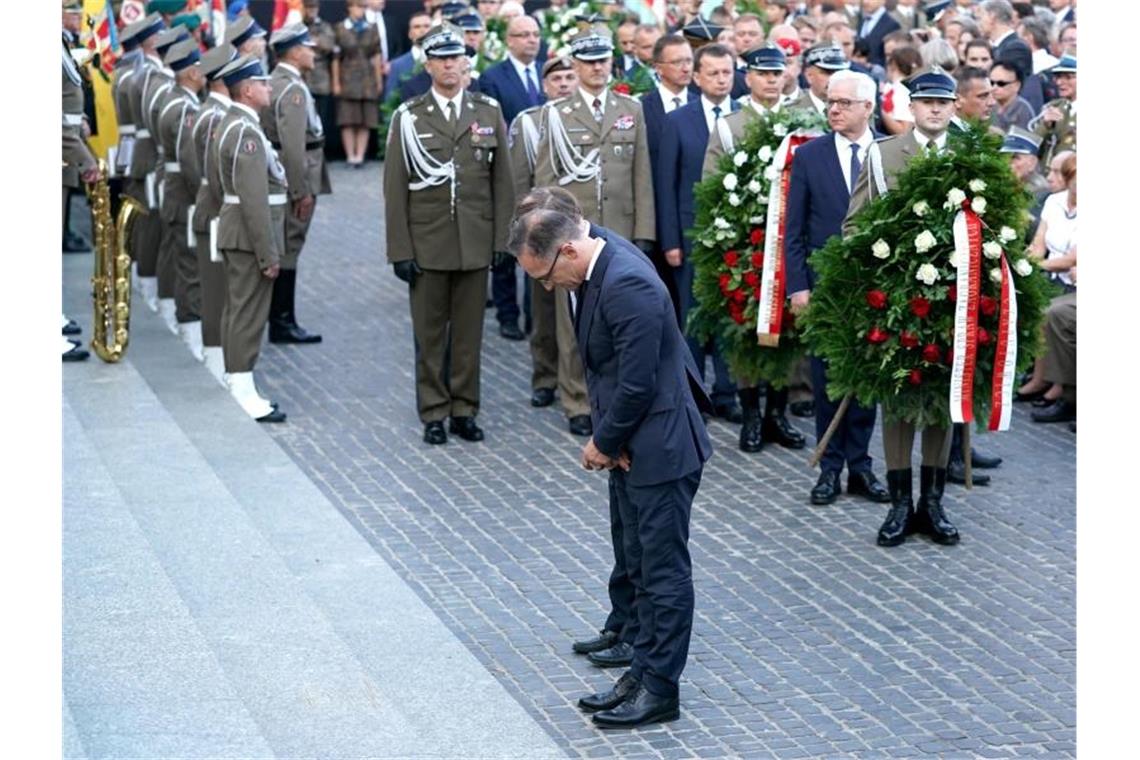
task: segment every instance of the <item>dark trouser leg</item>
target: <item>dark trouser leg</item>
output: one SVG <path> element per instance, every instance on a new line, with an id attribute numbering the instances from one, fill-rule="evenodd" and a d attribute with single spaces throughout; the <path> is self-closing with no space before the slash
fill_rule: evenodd
<path id="1" fill-rule="evenodd" d="M 631 672 L 641 680 L 647 690 L 659 696 L 672 697 L 677 696 L 679 679 L 686 663 L 692 628 L 694 598 L 688 542 L 691 505 L 701 479 L 701 469 L 677 480 L 651 486 L 633 486 L 623 473 L 614 475 L 619 481 L 619 499 L 630 580 L 635 586 L 635 609 L 639 623 Z"/>
<path id="2" fill-rule="evenodd" d="M 157 209 L 146 209 L 145 200 L 142 205 L 145 213 L 140 215 L 134 224 L 132 235 L 133 239 L 132 248 L 135 252 L 135 257 L 138 264 L 138 276 L 143 277 L 153 277 L 157 275 L 159 251 L 161 242 L 163 225 Z"/>
<path id="3" fill-rule="evenodd" d="M 558 375 L 558 345 L 556 339 L 556 315 L 555 310 L 556 300 L 554 291 L 549 291 L 536 281 L 528 278 L 528 288 L 532 294 L 532 310 L 534 322 L 529 342 L 532 359 L 532 374 L 531 383 L 532 389 L 553 388 L 557 385 Z"/>
<path id="4" fill-rule="evenodd" d="M 915 429 L 912 423 L 888 420 L 885 415 L 883 425 L 883 441 L 887 471 L 911 469 L 911 459 L 915 434 Z"/>
<path id="5" fill-rule="evenodd" d="M 1077 359 L 1076 341 L 1077 337 L 1077 315 L 1076 292 L 1064 294 L 1053 299 L 1048 309 L 1044 328 L 1046 352 L 1042 358 L 1044 380 L 1062 385 L 1063 391 L 1062 399 L 1071 403 L 1076 403 Z"/>
<path id="6" fill-rule="evenodd" d="M 718 407 L 731 406 L 735 403 L 736 391 L 736 385 L 732 377 L 726 361 L 724 358 L 718 341 L 714 340 L 710 342 L 709 348 L 712 355 L 715 374 L 715 379 L 711 396 L 714 405 Z"/>
<path id="7" fill-rule="evenodd" d="M 203 342 L 204 346 L 221 346 L 221 331 L 222 313 L 226 297 L 226 278 L 224 265 L 210 261 L 209 252 L 209 231 L 197 232 L 196 251 L 199 271 L 201 303 L 200 315 L 202 323 Z"/>
<path id="8" fill-rule="evenodd" d="M 583 367 L 572 320 L 569 313 L 569 295 L 567 291 L 559 289 L 555 293 L 555 309 L 556 339 L 558 355 L 558 387 L 563 407 L 568 417 L 590 414 L 590 405 Z"/>
<path id="9" fill-rule="evenodd" d="M 187 224 L 170 224 L 171 247 L 173 251 L 176 276 L 175 288 L 176 318 L 179 323 L 199 321 L 201 312 L 201 291 L 198 266 L 197 252 L 188 248 L 186 236 Z"/>
<path id="10" fill-rule="evenodd" d="M 492 268 L 492 297 L 496 310 L 496 317 L 500 324 L 518 324 L 519 310 L 517 302 L 517 285 L 516 272 L 517 262 L 512 256 L 508 261 L 498 267 Z"/>
<path id="11" fill-rule="evenodd" d="M 223 323 L 222 345 L 224 350 L 225 370 L 230 373 L 252 371 L 259 355 L 261 343 L 268 317 L 273 282 L 262 274 L 255 255 L 249 252 L 223 251 L 227 286 L 227 298 Z"/>
<path id="12" fill-rule="evenodd" d="M 817 441 L 822 439 L 838 408 L 838 404 L 830 400 L 826 395 L 826 364 L 822 359 L 812 356 L 810 361 L 814 404 L 815 408 L 815 422 Z M 845 461 L 847 426 L 841 423 L 836 429 L 820 461 L 821 472 L 841 472 Z"/>
<path id="13" fill-rule="evenodd" d="M 620 506 L 619 488 L 615 470 L 611 471 L 609 482 L 609 502 L 611 539 L 614 556 L 614 565 L 608 582 L 608 592 L 611 604 L 611 611 L 605 622 L 604 630 L 612 631 L 620 635 L 623 642 L 633 645 L 638 632 L 638 621 L 633 609 L 635 591 L 628 574 L 625 556 L 624 534 Z"/>
<path id="14" fill-rule="evenodd" d="M 451 272 L 449 315 L 450 329 L 450 416 L 455 417 L 473 417 L 479 412 L 480 403 L 481 349 L 485 308 L 486 268 L 474 270 Z"/>
<path id="15" fill-rule="evenodd" d="M 695 302 L 692 291 L 692 286 L 694 271 L 691 263 L 686 256 L 681 266 L 672 269 L 673 278 L 678 296 L 678 313 L 682 331 L 685 336 L 685 340 L 699 372 L 703 384 L 705 377 L 705 345 L 698 340 L 689 336 L 685 329 L 690 310 L 695 306 Z"/>
<path id="16" fill-rule="evenodd" d="M 946 469 L 950 453 L 950 444 L 951 432 L 950 428 L 927 427 L 922 430 L 922 466 Z"/>
<path id="17" fill-rule="evenodd" d="M 416 383 L 418 412 L 422 422 L 441 421 L 448 416 L 451 405 L 451 396 L 444 374 L 444 363 L 448 340 L 448 321 L 450 298 L 450 271 L 424 270 L 416 279 L 414 285 L 410 287 L 410 303 L 414 335 L 417 349 L 416 362 Z"/>
<path id="18" fill-rule="evenodd" d="M 174 298 L 177 278 L 175 245 L 171 225 L 159 220 L 160 229 L 157 262 L 158 292 L 159 298 Z M 156 219 L 160 218 L 156 209 Z"/>

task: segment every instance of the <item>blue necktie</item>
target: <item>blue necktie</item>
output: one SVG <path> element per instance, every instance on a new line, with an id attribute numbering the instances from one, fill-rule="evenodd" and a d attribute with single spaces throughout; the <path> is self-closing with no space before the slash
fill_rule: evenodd
<path id="1" fill-rule="evenodd" d="M 533 105 L 538 105 L 540 102 L 540 97 L 532 73 L 531 67 L 527 66 L 525 69 L 526 77 L 526 87 L 530 104 Z"/>
<path id="2" fill-rule="evenodd" d="M 850 171 L 850 186 L 849 191 L 853 192 L 856 183 L 861 169 L 861 163 L 859 159 L 859 145 L 853 142 L 850 147 L 851 148 Z"/>
<path id="3" fill-rule="evenodd" d="M 720 106 L 714 106 L 712 110 L 714 115 L 714 123 L 721 118 L 721 110 Z"/>

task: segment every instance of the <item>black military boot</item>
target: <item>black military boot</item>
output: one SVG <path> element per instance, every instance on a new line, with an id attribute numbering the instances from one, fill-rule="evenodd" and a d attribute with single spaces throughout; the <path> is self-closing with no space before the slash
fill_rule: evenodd
<path id="1" fill-rule="evenodd" d="M 903 470 L 888 470 L 886 474 L 892 505 L 887 517 L 878 532 L 877 543 L 881 546 L 897 546 L 905 541 L 908 534 L 913 532 L 914 505 L 912 498 L 912 470 L 908 468 Z"/>
<path id="2" fill-rule="evenodd" d="M 269 320 L 269 342 L 274 343 L 291 343 L 304 344 L 322 342 L 322 335 L 310 333 L 297 324 L 295 316 L 295 301 L 296 269 L 281 269 L 274 283 Z"/>
<path id="3" fill-rule="evenodd" d="M 788 393 L 788 388 L 778 389 L 769 387 L 766 394 L 765 411 L 764 418 L 761 426 L 762 436 L 765 442 L 776 443 L 786 448 L 795 449 L 803 448 L 806 444 L 806 438 L 791 426 L 785 415 L 787 405 Z"/>
<path id="4" fill-rule="evenodd" d="M 743 452 L 753 453 L 761 451 L 763 447 L 763 439 L 761 433 L 761 417 L 759 401 L 759 387 L 738 389 L 738 396 L 742 411 L 743 419 L 739 442 L 739 447 Z"/>
<path id="5" fill-rule="evenodd" d="M 927 466 L 922 466 L 920 470 L 920 497 L 916 512 L 915 531 L 926 533 L 934 542 L 945 545 L 952 545 L 958 543 L 960 537 L 956 528 L 947 518 L 943 510 L 941 502 L 943 496 L 947 473 L 946 469 Z"/>

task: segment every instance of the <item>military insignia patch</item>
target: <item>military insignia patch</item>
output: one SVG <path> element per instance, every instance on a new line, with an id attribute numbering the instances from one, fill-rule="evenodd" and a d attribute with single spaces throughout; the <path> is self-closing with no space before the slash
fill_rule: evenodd
<path id="1" fill-rule="evenodd" d="M 619 130 L 627 130 L 633 128 L 635 125 L 635 120 L 633 116 L 629 114 L 625 114 L 617 119 L 614 124 L 614 129 Z"/>
<path id="2" fill-rule="evenodd" d="M 567 106 L 562 109 L 562 113 L 565 114 L 569 114 L 573 111 L 572 110 L 570 106 Z"/>
<path id="3" fill-rule="evenodd" d="M 472 134 L 477 135 L 486 136 L 493 135 L 495 130 L 493 126 L 481 126 L 476 122 L 472 124 L 471 129 Z"/>
<path id="4" fill-rule="evenodd" d="M 302 98 L 300 93 L 294 93 L 292 97 L 291 101 L 293 105 L 300 105 L 302 102 Z"/>
<path id="5" fill-rule="evenodd" d="M 248 154 L 253 154 L 258 152 L 258 144 L 256 140 L 248 140 L 242 145 L 241 152 Z"/>

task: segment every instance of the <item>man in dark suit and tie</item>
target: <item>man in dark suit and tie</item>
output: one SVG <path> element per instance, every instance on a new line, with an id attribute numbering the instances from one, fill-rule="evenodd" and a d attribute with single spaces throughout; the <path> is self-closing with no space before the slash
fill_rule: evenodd
<path id="1" fill-rule="evenodd" d="M 700 411 L 711 407 L 676 323 L 666 289 L 637 247 L 610 230 L 592 225 L 576 213 L 558 209 L 577 205 L 570 194 L 556 188 L 537 188 L 518 205 L 531 210 L 514 218 L 508 247 L 529 275 L 548 287 L 560 286 L 571 292 L 579 348 L 586 371 L 595 433 L 582 450 L 582 466 L 589 470 L 609 470 L 613 538 L 622 544 L 616 558 L 623 562 L 634 589 L 634 649 L 631 667 L 609 690 L 581 698 L 578 706 L 593 713 L 597 726 L 627 728 L 679 718 L 679 678 L 686 662 L 692 626 L 694 596 L 688 542 L 690 509 L 712 448 Z"/>
<path id="2" fill-rule="evenodd" d="M 1007 0 L 986 0 L 980 5 L 977 15 L 978 24 L 981 31 L 991 41 L 993 62 L 1014 66 L 1021 71 L 1023 79 L 1021 94 L 1037 114 L 1044 105 L 1044 92 L 1041 78 L 1033 73 L 1033 54 L 1027 43 L 1019 37 L 1016 31 L 1017 18 L 1011 3 Z"/>
<path id="3" fill-rule="evenodd" d="M 842 231 L 852 188 L 875 137 L 868 124 L 873 114 L 875 84 L 866 74 L 839 70 L 829 79 L 827 116 L 832 132 L 802 145 L 795 153 L 788 196 L 785 226 L 787 285 L 793 312 L 800 313 L 808 306 L 816 275 L 808 263 L 808 256 Z M 811 494 L 811 503 L 821 505 L 833 503 L 841 492 L 840 477 L 845 462 L 848 469 L 848 493 L 862 496 L 876 503 L 890 502 L 890 494 L 873 474 L 868 449 L 876 418 L 876 409 L 852 402 L 821 459 L 821 475 Z M 815 404 L 817 437 L 821 438 L 833 419 L 838 405 L 826 396 L 826 365 L 818 357 L 812 357 L 812 382 Z"/>
<path id="4" fill-rule="evenodd" d="M 519 113 L 526 109 L 545 102 L 540 76 L 541 62 L 536 59 L 539 50 L 540 36 L 537 22 L 531 17 L 523 15 L 512 18 L 507 27 L 507 57 L 502 61 L 486 69 L 479 78 L 480 91 L 496 99 L 501 106 L 507 124 L 511 124 Z M 516 261 L 510 259 L 502 261 L 492 269 L 492 295 L 502 336 L 510 340 L 523 340 L 525 335 L 518 325 L 519 309 L 517 301 Z M 524 292 L 524 308 L 529 315 L 529 299 Z"/>
<path id="5" fill-rule="evenodd" d="M 871 63 L 886 67 L 883 40 L 885 36 L 901 28 L 900 23 L 885 9 L 885 0 L 862 0 L 862 7 L 860 24 L 857 28 L 859 38 L 867 41 L 870 49 L 868 58 Z"/>
<path id="6" fill-rule="evenodd" d="M 685 232 L 693 226 L 695 219 L 694 185 L 701 181 L 705 154 L 709 136 L 719 119 L 740 108 L 739 104 L 729 98 L 733 81 L 735 56 L 727 47 L 714 43 L 702 47 L 696 52 L 694 79 L 702 93 L 701 97 L 668 114 L 659 149 L 655 199 L 658 212 L 658 238 L 666 261 L 673 269 L 679 301 L 681 327 L 685 329 L 689 312 L 694 305 L 693 284 L 694 269 L 690 259 L 692 243 Z M 716 377 L 712 394 L 716 415 L 734 424 L 742 423 L 742 414 L 736 399 L 736 387 L 729 375 L 728 367 L 714 341 L 702 342 L 695 338 L 686 337 L 694 359 L 703 380 L 707 356 L 713 359 Z"/>

